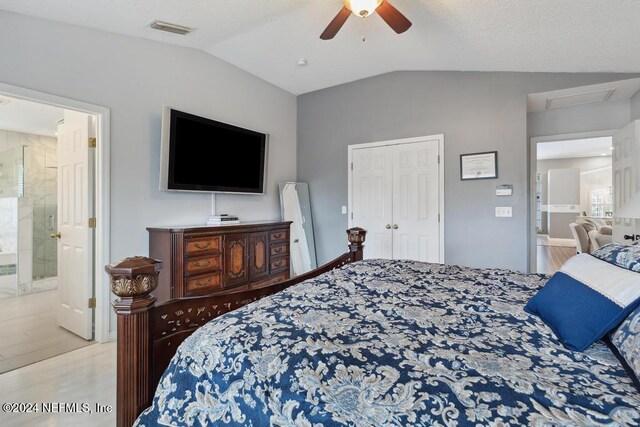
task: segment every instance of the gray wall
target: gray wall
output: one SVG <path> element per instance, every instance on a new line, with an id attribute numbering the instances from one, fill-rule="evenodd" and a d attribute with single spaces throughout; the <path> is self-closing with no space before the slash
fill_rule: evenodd
<path id="1" fill-rule="evenodd" d="M 158 191 L 161 109 L 166 105 L 270 134 L 267 192 L 266 196 L 218 196 L 218 211 L 238 214 L 243 220 L 280 218 L 277 182 L 296 179 L 296 97 L 229 64 L 200 51 L 44 20 L 0 12 L 0 82 L 105 106 L 111 108 L 111 258 L 115 260 L 132 255 L 148 254 L 147 233 L 144 227 L 165 224 L 203 224 L 210 213 L 211 198 L 208 194 L 171 193 Z"/>
<path id="2" fill-rule="evenodd" d="M 547 174 L 548 187 L 547 205 L 572 205 L 576 211 L 579 210 L 580 200 L 580 168 L 570 168 L 568 169 L 550 169 Z M 549 236 L 553 238 L 571 238 L 572 234 L 568 225 L 576 220 L 578 212 L 554 212 L 550 210 L 547 216 Z"/>
<path id="3" fill-rule="evenodd" d="M 347 146 L 351 144 L 445 133 L 445 262 L 475 266 L 496 266 L 528 270 L 528 160 L 526 94 L 630 78 L 635 76 L 615 74 L 496 73 L 412 71 L 386 74 L 298 96 L 298 179 L 310 184 L 319 263 L 345 251 L 346 215 L 341 214 L 340 207 L 347 204 Z M 492 150 L 499 151 L 499 179 L 461 182 L 459 178 L 459 154 Z M 507 199 L 494 196 L 497 184 L 513 184 L 515 194 Z M 494 206 L 513 206 L 513 218 L 495 218 Z"/>
<path id="4" fill-rule="evenodd" d="M 636 120 L 640 119 L 640 91 L 639 91 L 630 99 L 631 120 Z"/>
<path id="5" fill-rule="evenodd" d="M 532 137 L 575 133 L 618 129 L 627 125 L 630 121 L 630 110 L 629 99 L 615 102 L 599 103 L 567 108 L 556 109 L 548 111 L 532 113 L 527 114 L 528 137 Z"/>
<path id="6" fill-rule="evenodd" d="M 243 196 L 221 195 L 217 197 L 218 211 L 237 213 L 242 219 L 271 219 L 279 217 L 278 181 L 296 179 L 296 101 L 295 96 L 203 52 L 95 30 L 0 12 L 0 82 L 45 92 L 111 108 L 111 217 L 112 259 L 119 259 L 125 256 L 148 253 L 146 226 L 165 224 L 191 224 L 204 223 L 210 212 L 211 198 L 206 194 L 172 193 L 158 191 L 161 111 L 165 105 L 268 133 L 270 137 L 267 196 Z"/>
<path id="7" fill-rule="evenodd" d="M 574 205 L 578 206 L 580 203 L 580 168 L 567 168 L 565 169 L 552 169 L 548 171 L 548 191 L 547 204 L 552 205 Z"/>

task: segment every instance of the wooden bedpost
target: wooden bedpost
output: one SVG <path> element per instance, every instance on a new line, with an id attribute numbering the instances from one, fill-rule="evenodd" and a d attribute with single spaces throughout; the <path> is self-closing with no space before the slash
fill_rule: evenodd
<path id="1" fill-rule="evenodd" d="M 140 413 L 150 405 L 154 388 L 151 384 L 151 359 L 150 312 L 157 298 L 149 294 L 157 287 L 158 276 L 162 265 L 160 261 L 144 257 L 131 257 L 104 267 L 111 279 L 111 290 L 119 298 L 112 304 L 117 316 L 117 391 L 116 410 L 118 427 L 130 427 Z"/>
<path id="2" fill-rule="evenodd" d="M 363 259 L 363 250 L 364 246 L 363 243 L 365 240 L 367 231 L 364 229 L 359 227 L 355 227 L 347 230 L 347 234 L 349 243 L 349 249 L 353 257 L 353 261 L 359 261 Z"/>

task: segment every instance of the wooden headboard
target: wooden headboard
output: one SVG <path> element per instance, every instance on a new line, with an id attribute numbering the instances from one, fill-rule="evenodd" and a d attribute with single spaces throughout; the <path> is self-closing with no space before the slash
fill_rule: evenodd
<path id="1" fill-rule="evenodd" d="M 116 403 L 117 427 L 130 427 L 143 410 L 150 406 L 157 384 L 179 345 L 198 328 L 214 318 L 313 277 L 355 261 L 362 260 L 366 229 L 352 228 L 347 231 L 349 251 L 330 262 L 314 270 L 283 282 L 257 289 L 220 295 L 179 298 L 156 305 L 156 297 L 151 294 L 157 286 L 158 276 L 162 266 L 161 261 L 143 257 L 132 257 L 104 267 L 111 278 L 111 291 L 119 298 L 112 304 L 117 316 L 117 398 Z"/>

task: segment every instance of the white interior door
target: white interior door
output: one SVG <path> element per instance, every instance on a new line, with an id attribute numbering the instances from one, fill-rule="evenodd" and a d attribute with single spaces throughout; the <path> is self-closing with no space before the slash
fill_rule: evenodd
<path id="1" fill-rule="evenodd" d="M 427 141 L 393 146 L 393 223 L 392 227 L 393 259 L 408 259 L 429 262 L 440 262 L 439 198 L 439 168 L 438 164 L 439 144 L 438 140 Z"/>
<path id="2" fill-rule="evenodd" d="M 352 161 L 352 223 L 368 231 L 366 247 L 364 258 L 381 258 L 392 259 L 392 232 L 391 228 L 392 220 L 392 159 L 393 147 L 383 146 L 384 147 L 366 148 L 353 150 Z"/>
<path id="3" fill-rule="evenodd" d="M 640 229 L 636 227 L 636 219 L 619 217 L 616 213 L 631 200 L 634 196 L 638 197 L 637 193 L 640 189 L 640 121 L 635 121 L 619 131 L 613 137 L 613 154 L 612 165 L 614 197 L 613 203 L 614 205 L 613 214 L 614 218 L 613 235 L 613 241 L 621 243 L 630 243 L 630 241 L 622 239 L 625 234 L 637 234 Z"/>
<path id="4" fill-rule="evenodd" d="M 90 118 L 87 114 L 65 110 L 64 123 L 58 127 L 58 229 L 59 233 L 58 254 L 58 325 L 86 339 L 92 339 L 93 313 L 89 306 L 89 300 L 93 295 L 93 229 L 89 228 L 89 219 L 93 211 L 93 162 L 90 158 L 89 142 Z"/>

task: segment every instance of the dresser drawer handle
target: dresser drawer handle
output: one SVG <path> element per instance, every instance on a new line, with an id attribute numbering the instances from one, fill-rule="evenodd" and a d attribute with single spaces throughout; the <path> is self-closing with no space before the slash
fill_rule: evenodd
<path id="1" fill-rule="evenodd" d="M 275 263 L 274 264 L 274 268 L 278 268 L 284 265 L 284 262 L 283 261 L 279 261 Z"/>
<path id="2" fill-rule="evenodd" d="M 274 233 L 273 236 L 274 239 L 279 239 L 283 237 L 284 235 L 285 234 L 281 232 L 279 233 Z"/>
<path id="3" fill-rule="evenodd" d="M 200 249 L 204 249 L 209 248 L 211 244 L 211 240 L 209 240 L 204 243 L 205 244 L 198 242 L 194 243 L 195 248 Z"/>
<path id="4" fill-rule="evenodd" d="M 206 282 L 202 282 L 198 279 L 197 281 L 196 279 L 195 286 L 201 287 L 199 286 L 209 286 L 211 284 L 211 280 L 209 277 Z"/>
<path id="5" fill-rule="evenodd" d="M 278 253 L 282 252 L 284 248 L 280 247 L 274 249 L 274 253 Z"/>
<path id="6" fill-rule="evenodd" d="M 207 262 L 202 263 L 199 261 L 194 264 L 195 267 L 200 268 L 205 268 L 211 265 L 211 261 L 209 260 L 205 261 Z"/>

